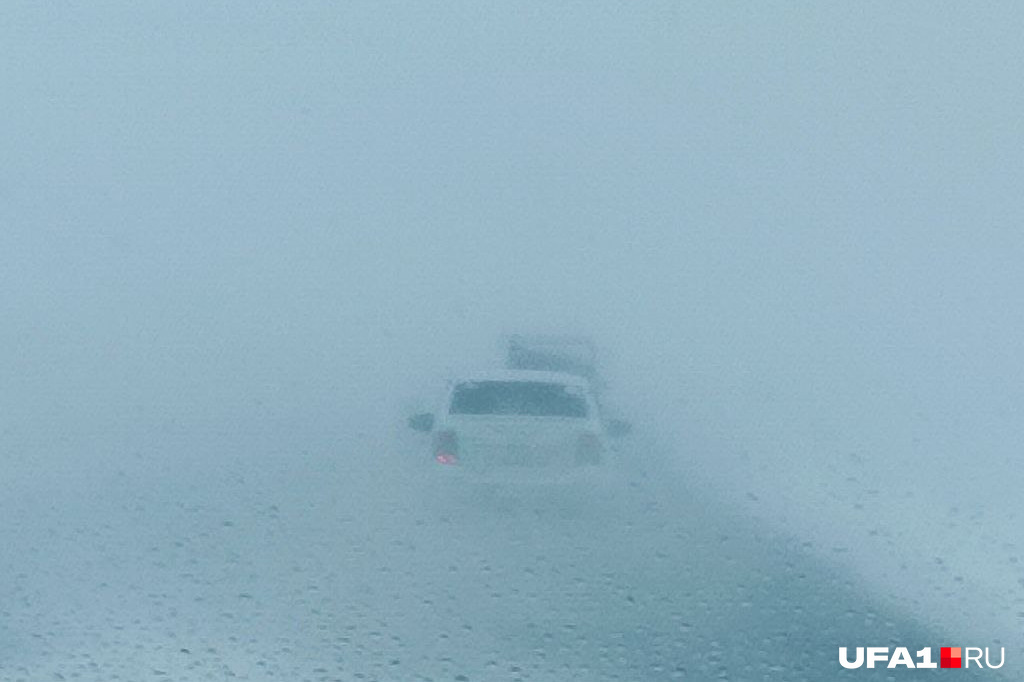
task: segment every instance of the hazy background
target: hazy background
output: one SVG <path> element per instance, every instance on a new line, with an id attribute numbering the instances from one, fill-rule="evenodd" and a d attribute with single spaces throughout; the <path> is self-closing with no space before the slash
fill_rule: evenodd
<path id="1" fill-rule="evenodd" d="M 1022 430 L 1024 103 L 1024 14 L 1015 3 L 698 4 L 656 3 L 153 3 L 6 3 L 0 12 L 0 473 L 20 489 L 75 460 L 111 461 L 175 434 L 209 432 L 229 441 L 300 439 L 311 432 L 391 431 L 406 406 L 452 371 L 492 364 L 499 333 L 524 330 L 588 332 L 607 350 L 614 385 L 638 427 L 668 444 L 682 471 L 705 477 L 752 514 L 822 544 L 823 554 L 895 597 L 958 632 L 969 626 L 991 638 L 1020 639 L 1024 574 L 1019 563 Z"/>

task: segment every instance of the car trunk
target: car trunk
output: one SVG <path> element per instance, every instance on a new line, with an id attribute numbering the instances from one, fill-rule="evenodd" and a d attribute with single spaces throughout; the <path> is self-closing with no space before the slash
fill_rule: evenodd
<path id="1" fill-rule="evenodd" d="M 587 420 L 577 418 L 494 415 L 458 415 L 450 423 L 457 435 L 459 462 L 468 469 L 478 470 L 544 468 L 569 468 L 574 466 L 576 449 L 580 437 L 587 429 Z"/>

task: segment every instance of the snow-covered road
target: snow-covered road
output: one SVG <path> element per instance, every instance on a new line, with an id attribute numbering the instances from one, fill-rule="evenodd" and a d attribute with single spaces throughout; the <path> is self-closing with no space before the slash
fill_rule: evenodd
<path id="1" fill-rule="evenodd" d="M 660 472 L 629 465 L 624 486 L 603 499 L 505 493 L 478 504 L 442 498 L 401 436 L 393 442 L 362 436 L 282 448 L 253 439 L 245 444 L 211 434 L 179 435 L 125 457 L 72 458 L 69 452 L 58 470 L 40 471 L 24 458 L 5 482 L 2 535 L 3 620 L 0 624 L 0 680 L 265 680 L 658 680 L 662 679 L 817 680 L 837 678 L 836 646 L 880 643 L 931 644 L 925 631 L 855 591 L 849 576 L 812 562 L 795 541 L 754 527 Z"/>

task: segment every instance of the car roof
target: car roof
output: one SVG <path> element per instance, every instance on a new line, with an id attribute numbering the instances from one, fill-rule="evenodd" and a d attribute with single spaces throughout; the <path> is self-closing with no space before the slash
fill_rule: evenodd
<path id="1" fill-rule="evenodd" d="M 482 371 L 458 376 L 453 380 L 453 384 L 472 382 L 496 381 L 503 382 L 523 382 L 554 383 L 588 388 L 590 383 L 584 378 L 570 373 L 559 372 L 524 370 L 513 370 L 504 369 Z"/>

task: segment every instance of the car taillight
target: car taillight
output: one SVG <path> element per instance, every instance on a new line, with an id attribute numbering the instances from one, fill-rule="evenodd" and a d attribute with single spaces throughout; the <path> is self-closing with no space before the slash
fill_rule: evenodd
<path id="1" fill-rule="evenodd" d="M 453 431 L 440 431 L 435 435 L 434 444 L 434 456 L 436 461 L 441 464 L 448 465 L 453 465 L 458 464 L 458 445 L 456 435 Z"/>
<path id="2" fill-rule="evenodd" d="M 584 465 L 589 464 L 600 464 L 603 454 L 603 446 L 596 434 L 587 432 L 580 435 L 577 445 L 576 458 L 576 463 Z"/>

